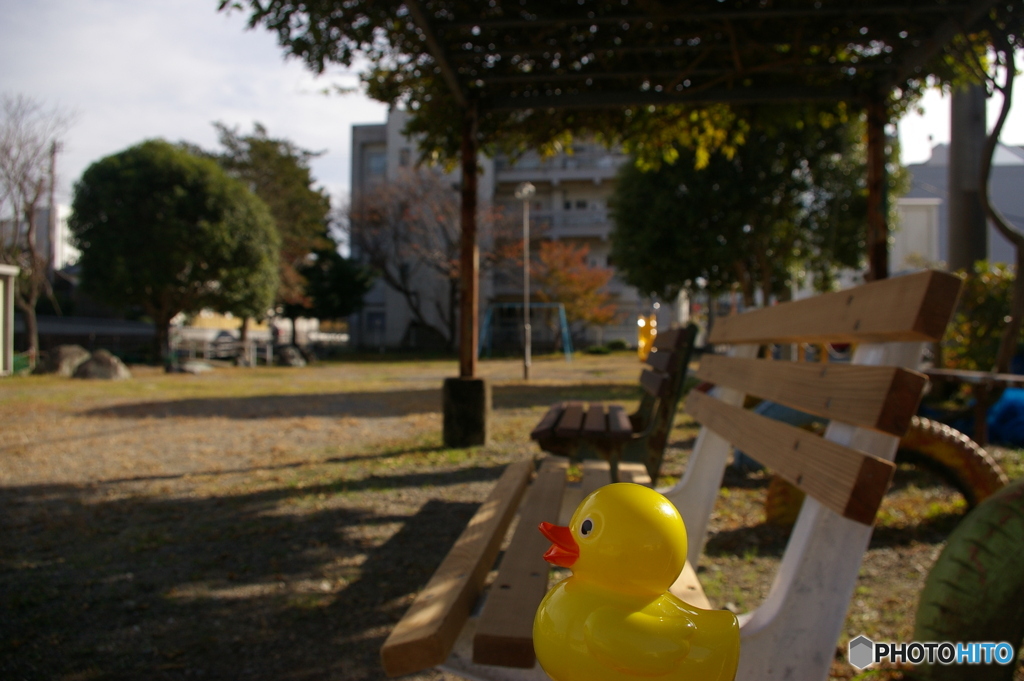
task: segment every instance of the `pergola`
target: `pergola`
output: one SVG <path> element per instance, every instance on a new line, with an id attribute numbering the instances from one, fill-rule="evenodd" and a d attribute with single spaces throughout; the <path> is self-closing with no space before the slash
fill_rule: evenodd
<path id="1" fill-rule="evenodd" d="M 250 27 L 260 24 L 277 33 L 284 50 L 321 72 L 329 61 L 351 65 L 356 54 L 368 54 L 376 67 L 368 81 L 373 95 L 388 102 L 408 101 L 414 127 L 431 130 L 433 144 L 462 159 L 460 350 L 459 377 L 445 382 L 445 443 L 451 445 L 479 444 L 485 437 L 490 394 L 476 375 L 479 300 L 476 213 L 477 156 L 482 136 L 492 143 L 512 129 L 522 139 L 540 142 L 564 131 L 587 130 L 600 111 L 616 110 L 658 115 L 658 107 L 797 102 L 848 102 L 867 111 L 868 185 L 867 257 L 870 279 L 885 278 L 888 270 L 884 147 L 889 103 L 920 86 L 933 73 L 949 74 L 949 65 L 939 62 L 943 54 L 983 53 L 987 45 L 967 37 L 988 26 L 1021 24 L 1024 0 L 410 0 L 392 3 L 374 0 L 219 0 L 221 10 L 250 5 Z"/>
<path id="2" fill-rule="evenodd" d="M 886 104 L 890 96 L 927 77 L 926 67 L 958 36 L 968 34 L 998 4 L 993 0 L 700 0 L 673 2 L 654 0 L 490 0 L 406 0 L 398 15 L 412 22 L 422 47 L 421 60 L 439 74 L 462 114 L 462 199 L 460 379 L 475 378 L 478 332 L 478 257 L 475 215 L 479 116 L 488 112 L 582 111 L 594 109 L 723 103 L 852 102 L 866 109 L 868 122 L 868 258 L 870 278 L 884 278 L 888 271 L 887 236 L 884 190 Z M 451 414 L 446 400 L 446 424 Z"/>

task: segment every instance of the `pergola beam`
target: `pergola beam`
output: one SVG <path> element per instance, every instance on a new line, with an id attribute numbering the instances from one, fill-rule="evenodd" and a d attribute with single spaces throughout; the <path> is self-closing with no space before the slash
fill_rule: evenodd
<path id="1" fill-rule="evenodd" d="M 428 20 L 418 0 L 403 0 L 413 20 L 423 33 L 428 50 L 441 71 L 443 77 L 457 103 L 461 108 L 465 108 L 467 104 L 466 94 L 447 58 L 445 51 L 438 41 L 432 26 Z"/>
<path id="2" fill-rule="evenodd" d="M 457 21 L 447 24 L 452 28 L 460 30 L 486 29 L 531 28 L 543 27 L 548 28 L 646 22 L 656 18 L 659 22 L 679 22 L 683 21 L 700 22 L 727 20 L 747 20 L 843 17 L 890 16 L 905 14 L 938 13 L 969 10 L 973 5 L 965 3 L 957 5 L 927 6 L 908 4 L 897 6 L 873 6 L 851 5 L 839 8 L 795 8 L 692 12 L 669 11 L 646 14 L 612 15 L 558 19 L 539 17 L 528 19 L 483 19 L 475 21 Z"/>
<path id="3" fill-rule="evenodd" d="M 959 34 L 969 30 L 996 5 L 998 0 L 978 0 L 964 7 L 959 7 L 963 12 L 962 19 L 951 18 L 942 24 L 920 45 L 908 53 L 888 84 L 888 89 L 894 88 L 916 75 L 925 63 L 935 56 L 950 42 Z"/>
<path id="4" fill-rule="evenodd" d="M 501 111 L 531 109 L 564 109 L 568 108 L 591 109 L 652 105 L 730 103 L 742 104 L 776 102 L 817 101 L 838 101 L 856 98 L 856 91 L 851 88 L 809 88 L 737 88 L 733 90 L 720 90 L 708 89 L 700 92 L 686 93 L 671 93 L 648 91 L 619 91 L 570 93 L 559 95 L 548 95 L 492 98 L 481 102 L 485 109 L 491 111 Z"/>

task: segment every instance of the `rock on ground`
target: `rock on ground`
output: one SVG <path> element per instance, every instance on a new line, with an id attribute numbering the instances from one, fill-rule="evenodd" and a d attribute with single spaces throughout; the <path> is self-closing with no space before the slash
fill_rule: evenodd
<path id="1" fill-rule="evenodd" d="M 34 371 L 37 374 L 56 374 L 66 377 L 72 377 L 79 366 L 90 358 L 90 353 L 81 345 L 60 345 L 46 352 Z"/>
<path id="2" fill-rule="evenodd" d="M 75 371 L 73 377 L 78 378 L 121 379 L 131 378 L 131 373 L 125 364 L 118 358 L 106 350 L 101 349 L 94 352 L 89 360 L 82 363 Z"/>
<path id="3" fill-rule="evenodd" d="M 306 361 L 299 349 L 293 346 L 285 346 L 277 350 L 278 364 L 282 366 L 298 367 L 302 367 L 306 366 Z"/>

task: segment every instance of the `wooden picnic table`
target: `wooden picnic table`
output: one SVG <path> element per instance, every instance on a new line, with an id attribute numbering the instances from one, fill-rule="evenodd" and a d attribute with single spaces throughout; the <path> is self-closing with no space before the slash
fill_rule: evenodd
<path id="1" fill-rule="evenodd" d="M 1024 375 L 981 371 L 930 368 L 923 371 L 932 381 L 949 381 L 968 385 L 975 400 L 973 438 L 978 445 L 984 446 L 988 443 L 987 410 L 994 401 L 993 392 L 998 391 L 996 398 L 1006 387 L 1024 387 Z"/>

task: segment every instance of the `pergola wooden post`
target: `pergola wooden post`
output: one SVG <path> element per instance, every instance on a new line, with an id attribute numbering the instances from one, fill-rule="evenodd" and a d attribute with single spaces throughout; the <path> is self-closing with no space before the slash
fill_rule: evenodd
<path id="1" fill-rule="evenodd" d="M 459 357 L 459 377 L 444 380 L 443 389 L 443 442 L 447 447 L 464 447 L 487 444 L 492 397 L 489 384 L 483 379 L 476 376 L 479 332 L 479 251 L 477 235 L 478 109 L 475 99 L 462 98 L 461 183 L 461 209 Z"/>
<path id="2" fill-rule="evenodd" d="M 477 119 L 478 115 L 475 102 L 469 102 L 464 109 L 462 129 L 461 156 L 461 233 L 460 256 L 460 330 L 459 353 L 461 378 L 472 378 L 476 376 L 479 332 L 478 312 L 479 302 L 479 253 L 476 216 L 477 206 Z"/>
<path id="3" fill-rule="evenodd" d="M 889 272 L 887 201 L 887 179 L 885 145 L 885 124 L 888 119 L 884 97 L 876 95 L 869 100 L 867 106 L 867 163 L 868 215 L 867 234 L 868 280 L 887 279 Z"/>

